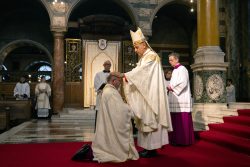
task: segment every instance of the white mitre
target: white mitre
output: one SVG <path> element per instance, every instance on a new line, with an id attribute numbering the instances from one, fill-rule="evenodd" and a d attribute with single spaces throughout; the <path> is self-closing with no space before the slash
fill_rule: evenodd
<path id="1" fill-rule="evenodd" d="M 135 32 L 134 32 L 130 30 L 130 34 L 132 39 L 133 44 L 140 43 L 146 41 L 146 39 L 142 32 L 140 28 L 138 27 L 137 31 Z"/>
<path id="2" fill-rule="evenodd" d="M 154 51 L 150 46 L 142 32 L 140 28 L 138 27 L 136 32 L 134 32 L 130 30 L 130 34 L 132 39 L 133 45 L 143 43 L 141 42 L 145 42 L 150 49 L 151 50 L 154 52 Z"/>

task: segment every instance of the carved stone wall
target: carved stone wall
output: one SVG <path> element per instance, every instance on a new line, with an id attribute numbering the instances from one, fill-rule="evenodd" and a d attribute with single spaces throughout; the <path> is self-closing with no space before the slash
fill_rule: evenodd
<path id="1" fill-rule="evenodd" d="M 226 101 L 225 96 L 226 98 L 225 83 L 225 72 L 219 71 L 199 71 L 194 73 L 194 102 L 197 103 L 225 103 Z"/>

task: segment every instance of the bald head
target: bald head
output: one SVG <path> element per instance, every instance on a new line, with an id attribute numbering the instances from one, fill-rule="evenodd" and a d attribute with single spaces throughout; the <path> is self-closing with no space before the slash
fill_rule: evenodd
<path id="1" fill-rule="evenodd" d="M 104 62 L 103 67 L 104 65 L 104 70 L 109 71 L 110 71 L 111 65 L 111 61 L 108 60 Z"/>
<path id="2" fill-rule="evenodd" d="M 107 82 L 112 85 L 118 89 L 121 83 L 122 77 L 121 78 L 121 73 L 119 72 L 111 72 L 109 76 L 107 78 Z"/>
<path id="3" fill-rule="evenodd" d="M 108 60 L 106 60 L 103 65 L 111 65 L 111 62 Z"/>

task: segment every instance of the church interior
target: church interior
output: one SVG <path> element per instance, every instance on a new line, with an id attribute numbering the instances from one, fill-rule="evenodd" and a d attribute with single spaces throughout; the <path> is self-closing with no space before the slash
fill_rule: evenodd
<path id="1" fill-rule="evenodd" d="M 47 147 L 54 155 L 37 166 L 78 166 L 82 165 L 97 166 L 101 164 L 75 163 L 70 161 L 70 156 L 85 142 L 91 142 L 94 133 L 96 93 L 94 89 L 94 77 L 97 72 L 103 69 L 103 62 L 109 59 L 112 63 L 111 71 L 127 72 L 132 70 L 136 65 L 138 58 L 134 50 L 129 31 L 141 28 L 150 46 L 160 56 L 163 69 L 169 68 L 168 55 L 172 52 L 180 53 L 180 63 L 188 69 L 193 103 L 193 109 L 192 114 L 197 142 L 194 146 L 186 147 L 179 147 L 167 146 L 160 151 L 162 155 L 159 160 L 131 162 L 120 164 L 110 164 L 106 166 L 130 166 L 143 165 L 150 166 L 163 163 L 179 166 L 207 166 L 218 165 L 248 166 L 250 162 L 250 45 L 250 0 L 111 0 L 1 0 L 0 5 L 0 134 L 0 151 L 0 161 L 4 161 L 4 166 L 31 166 L 35 160 L 43 161 L 43 158 L 34 156 L 34 160 L 22 160 L 23 156 L 11 153 L 18 148 L 23 149 L 28 148 L 30 157 L 38 148 L 42 150 L 42 155 L 46 155 Z M 35 101 L 35 87 L 40 80 L 44 75 L 47 83 L 51 86 L 52 94 L 49 100 L 51 105 L 51 119 L 40 120 L 36 118 Z M 17 100 L 13 95 L 13 91 L 16 84 L 23 75 L 30 86 L 30 98 L 26 100 Z M 226 103 L 226 79 L 232 79 L 236 92 L 236 102 Z M 71 147 L 68 152 L 63 153 L 55 151 L 61 147 Z M 21 162 L 12 162 L 13 157 Z M 216 154 L 219 158 L 212 160 Z M 34 144 L 33 148 L 27 145 Z M 54 159 L 63 159 L 67 159 L 60 161 Z M 21 149 L 17 154 L 22 154 Z M 3 154 L 8 151 L 9 155 Z M 172 155 L 168 150 L 173 151 Z"/>

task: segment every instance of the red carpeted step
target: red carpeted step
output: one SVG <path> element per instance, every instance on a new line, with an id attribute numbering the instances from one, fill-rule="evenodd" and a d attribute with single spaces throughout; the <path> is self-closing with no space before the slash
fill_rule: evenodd
<path id="1" fill-rule="evenodd" d="M 248 126 L 250 126 L 250 117 L 246 116 L 226 116 L 228 117 L 223 117 L 224 122 L 228 123 L 232 123 Z"/>
<path id="2" fill-rule="evenodd" d="M 244 138 L 220 132 L 209 130 L 210 131 L 206 131 L 202 132 L 199 134 L 201 139 L 223 146 L 235 151 L 244 153 L 248 155 L 250 155 L 250 143 L 249 139 Z"/>
<path id="3" fill-rule="evenodd" d="M 210 124 L 208 125 L 210 129 L 211 130 L 227 133 L 241 137 L 246 137 L 244 138 L 250 139 L 250 127 L 236 124 L 228 123 L 223 123 L 221 124 Z"/>
<path id="4" fill-rule="evenodd" d="M 250 109 L 240 109 L 236 111 L 238 112 L 240 116 L 249 116 L 250 118 Z"/>

